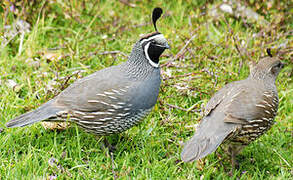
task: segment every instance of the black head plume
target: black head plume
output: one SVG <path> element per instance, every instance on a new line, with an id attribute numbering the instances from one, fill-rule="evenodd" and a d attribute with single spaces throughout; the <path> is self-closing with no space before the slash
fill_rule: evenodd
<path id="1" fill-rule="evenodd" d="M 157 31 L 156 22 L 161 16 L 161 15 L 163 12 L 163 10 L 161 8 L 157 7 L 155 8 L 154 9 L 152 15 L 152 19 L 155 30 Z"/>
<path id="2" fill-rule="evenodd" d="M 273 55 L 271 53 L 271 49 L 269 48 L 266 49 L 267 54 L 271 57 L 273 57 Z"/>

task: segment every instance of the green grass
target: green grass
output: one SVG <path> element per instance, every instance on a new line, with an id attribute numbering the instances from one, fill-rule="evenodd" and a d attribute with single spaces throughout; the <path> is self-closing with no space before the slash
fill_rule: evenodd
<path id="1" fill-rule="evenodd" d="M 18 12 L 5 14 L 6 3 L 1 4 L 0 34 L 4 35 L 4 25 L 12 24 L 19 16 L 32 25 L 30 33 L 25 34 L 22 53 L 18 55 L 20 36 L 16 36 L 7 46 L 0 49 L 0 128 L 4 129 L 0 134 L 0 179 L 49 179 L 55 176 L 59 179 L 111 179 L 115 176 L 120 179 L 222 179 L 226 178 L 255 179 L 292 179 L 293 150 L 292 145 L 293 108 L 292 57 L 292 11 L 286 1 L 274 4 L 269 8 L 267 4 L 272 1 L 261 3 L 250 1 L 249 5 L 269 22 L 268 27 L 227 16 L 214 19 L 204 12 L 211 7 L 211 3 L 188 1 L 162 1 L 148 2 L 133 1 L 137 6 L 133 8 L 116 1 L 104 1 L 98 2 L 93 0 L 79 1 L 50 1 L 46 3 L 32 4 L 25 3 L 27 7 L 25 16 L 20 7 Z M 178 56 L 178 53 L 192 36 L 197 35 L 187 47 L 186 51 L 169 66 L 162 67 L 163 80 L 158 102 L 149 116 L 139 125 L 121 134 L 106 137 L 117 148 L 113 155 L 114 163 L 107 150 L 103 150 L 99 145 L 103 138 L 88 134 L 74 126 L 63 131 L 48 131 L 39 123 L 23 128 L 6 129 L 5 123 L 23 113 L 33 109 L 55 96 L 65 87 L 77 79 L 109 66 L 116 65 L 128 59 L 121 54 L 100 55 L 101 52 L 118 50 L 126 54 L 130 53 L 133 44 L 138 40 L 140 35 L 155 31 L 150 23 L 151 10 L 157 6 L 163 7 L 166 16 L 158 21 L 158 28 L 169 41 L 172 48 L 161 60 L 161 65 Z M 250 58 L 256 60 L 265 55 L 265 50 L 268 46 L 274 50 L 289 51 L 283 55 L 284 61 L 288 64 L 281 73 L 277 81 L 280 100 L 280 105 L 275 124 L 269 132 L 253 143 L 246 147 L 238 157 L 241 167 L 232 177 L 227 176 L 231 166 L 227 156 L 220 149 L 221 161 L 214 153 L 206 157 L 201 164 L 195 163 L 184 163 L 180 161 L 181 144 L 191 137 L 195 130 L 194 126 L 201 118 L 200 113 L 171 108 L 168 103 L 186 109 L 193 107 L 199 111 L 214 93 L 229 82 L 246 78 L 249 73 L 248 62 Z M 63 57 L 58 60 L 46 59 L 49 53 Z M 81 71 L 67 82 L 65 78 L 77 71 Z M 14 81 L 18 84 L 13 88 L 8 86 L 9 79 Z M 236 48 L 236 44 L 244 53 L 242 59 Z M 193 75 L 183 76 L 192 71 Z M 243 60 L 243 67 L 238 65 Z M 34 61 L 38 61 L 37 65 L 33 65 Z"/>

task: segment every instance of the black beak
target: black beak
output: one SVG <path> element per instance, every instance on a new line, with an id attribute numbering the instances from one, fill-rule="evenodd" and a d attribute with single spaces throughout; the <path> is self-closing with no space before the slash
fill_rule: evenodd
<path id="1" fill-rule="evenodd" d="M 171 48 L 167 42 L 166 42 L 164 46 L 166 50 L 167 49 L 171 49 Z"/>

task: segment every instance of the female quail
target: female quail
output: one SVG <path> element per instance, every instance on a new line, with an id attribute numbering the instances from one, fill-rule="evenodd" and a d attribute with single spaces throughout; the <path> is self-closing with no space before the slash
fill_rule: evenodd
<path id="1" fill-rule="evenodd" d="M 42 105 L 37 109 L 22 115 L 12 120 L 5 125 L 8 127 L 20 127 L 32 124 L 43 120 L 48 121 L 66 121 L 75 123 L 87 131 L 100 135 L 105 135 L 117 133 L 124 131 L 137 124 L 145 116 L 149 113 L 156 102 L 158 96 L 160 84 L 160 77 L 159 58 L 166 48 L 169 48 L 168 42 L 161 33 L 156 30 L 156 22 L 162 14 L 162 8 L 155 8 L 152 16 L 153 22 L 156 32 L 145 36 L 136 42 L 127 61 L 117 66 L 113 66 L 96 72 L 75 82 L 53 99 Z"/>
<path id="2" fill-rule="evenodd" d="M 224 141 L 228 141 L 229 143 L 232 159 L 232 167 L 234 170 L 235 162 L 235 157 L 237 153 L 239 153 L 243 146 L 247 145 L 260 136 L 270 128 L 277 113 L 278 107 L 278 95 L 275 83 L 275 81 L 283 65 L 277 57 L 266 57 L 259 62 L 255 67 L 251 69 L 250 75 L 247 79 L 230 83 L 218 91 L 210 100 L 207 104 L 205 110 L 205 116 L 199 125 L 195 134 L 185 145 L 181 156 L 183 161 L 188 162 L 200 159 L 215 151 Z"/>

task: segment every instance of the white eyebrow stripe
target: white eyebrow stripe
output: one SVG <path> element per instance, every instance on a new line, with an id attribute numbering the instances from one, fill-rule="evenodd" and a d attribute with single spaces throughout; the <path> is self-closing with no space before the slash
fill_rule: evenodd
<path id="1" fill-rule="evenodd" d="M 149 58 L 148 51 L 147 53 L 150 43 L 150 42 L 146 44 L 144 48 L 144 52 L 146 57 L 149 61 L 151 61 L 150 56 Z"/>
<path id="2" fill-rule="evenodd" d="M 145 39 L 140 42 L 141 46 L 144 42 L 148 41 L 158 38 L 164 38 L 163 34 L 158 34 L 156 35 L 155 35 L 149 38 Z"/>

